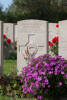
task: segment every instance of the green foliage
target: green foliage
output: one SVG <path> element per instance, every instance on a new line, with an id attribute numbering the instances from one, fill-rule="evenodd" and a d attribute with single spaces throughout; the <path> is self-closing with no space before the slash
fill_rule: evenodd
<path id="1" fill-rule="evenodd" d="M 49 45 L 49 50 L 52 54 L 53 55 L 58 55 L 58 50 L 59 38 L 60 37 L 56 36 L 51 40 L 53 41 L 48 41 Z"/>
<path id="2" fill-rule="evenodd" d="M 16 60 L 17 58 L 17 51 L 13 51 L 9 56 L 9 58 L 7 59 Z"/>
<path id="3" fill-rule="evenodd" d="M 55 43 L 55 45 L 52 45 L 54 46 L 49 49 L 53 54 L 54 56 L 55 54 L 58 55 L 58 43 Z"/>
<path id="4" fill-rule="evenodd" d="M 9 75 L 2 75 L 2 76 L 0 76 L 0 99 L 3 98 L 2 100 L 5 99 L 5 100 L 37 100 L 32 98 L 31 99 L 29 98 L 29 99 L 25 99 L 25 98 L 23 98 L 22 87 L 21 87 L 20 78 L 15 73 L 9 74 Z M 5 99 L 6 98 L 6 99 Z M 22 98 L 22 99 L 21 99 Z"/>
<path id="5" fill-rule="evenodd" d="M 6 13 L 6 15 L 9 15 L 11 19 L 12 22 L 15 22 L 19 20 L 28 19 L 34 19 L 47 20 L 51 22 L 56 22 L 60 20 L 66 19 L 67 18 L 67 14 L 66 10 L 67 12 L 66 8 L 67 9 L 64 5 L 64 4 L 65 3 L 60 0 L 13 0 L 13 4 L 9 7 Z M 8 22 L 9 21 L 10 21 L 9 17 L 6 17 Z M 13 17 L 11 17 L 12 14 Z"/>
<path id="6" fill-rule="evenodd" d="M 59 22 L 57 21 L 67 19 L 67 7 L 65 2 L 67 1 L 63 0 L 13 0 L 13 2 L 9 7 L 9 8 L 4 11 L 2 10 L 2 6 L 0 6 L 0 20 L 2 20 L 6 22 L 10 22 L 15 23 L 20 20 L 29 19 L 33 19 L 46 20 L 52 22 Z"/>
<path id="7" fill-rule="evenodd" d="M 3 100 L 37 100 L 34 98 L 14 98 L 6 96 L 1 96 L 0 94 L 0 99 Z M 50 100 L 52 100 L 51 98 Z"/>
<path id="8" fill-rule="evenodd" d="M 21 90 L 21 85 L 20 81 L 18 77 L 15 73 L 11 73 L 13 74 L 5 75 L 1 76 L 0 79 L 0 93 L 1 95 L 5 95 L 15 97 L 20 97 L 22 95 Z"/>

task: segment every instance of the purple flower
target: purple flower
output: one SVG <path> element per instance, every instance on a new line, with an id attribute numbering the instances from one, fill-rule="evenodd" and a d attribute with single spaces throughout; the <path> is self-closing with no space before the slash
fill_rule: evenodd
<path id="1" fill-rule="evenodd" d="M 61 71 L 61 74 L 64 75 L 64 73 L 65 72 Z"/>
<path id="2" fill-rule="evenodd" d="M 43 96 L 37 96 L 38 100 L 42 100 L 43 98 Z"/>
<path id="3" fill-rule="evenodd" d="M 45 89 L 46 94 L 48 91 L 48 89 Z"/>
<path id="4" fill-rule="evenodd" d="M 27 95 L 27 91 L 23 91 L 25 95 L 26 93 Z"/>
<path id="5" fill-rule="evenodd" d="M 38 75 L 37 71 L 36 73 L 35 71 L 32 75 L 33 77 L 34 75 L 34 77 Z"/>
<path id="6" fill-rule="evenodd" d="M 45 84 L 48 85 L 49 83 L 48 79 L 45 79 Z"/>
<path id="7" fill-rule="evenodd" d="M 48 85 L 48 88 L 50 88 L 50 85 Z"/>
<path id="8" fill-rule="evenodd" d="M 38 62 L 35 66 L 37 69 L 39 65 L 39 64 Z"/>
<path id="9" fill-rule="evenodd" d="M 43 79 L 40 77 L 38 77 L 37 80 L 40 81 Z"/>
<path id="10" fill-rule="evenodd" d="M 48 68 L 49 64 L 45 62 L 44 62 L 44 66 L 47 66 Z"/>
<path id="11" fill-rule="evenodd" d="M 45 88 L 45 83 L 42 83 L 42 87 Z"/>
<path id="12" fill-rule="evenodd" d="M 18 73 L 19 78 L 21 75 L 22 77 L 22 73 Z"/>
<path id="13" fill-rule="evenodd" d="M 67 72 L 64 76 L 67 80 Z"/>
<path id="14" fill-rule="evenodd" d="M 61 86 L 62 86 L 63 83 L 62 82 L 58 82 L 58 85 Z"/>
<path id="15" fill-rule="evenodd" d="M 57 75 L 59 73 L 55 72 L 54 71 L 54 75 Z"/>
<path id="16" fill-rule="evenodd" d="M 44 72 L 40 70 L 39 71 L 40 76 L 41 75 L 45 75 L 45 72 Z"/>
<path id="17" fill-rule="evenodd" d="M 46 55 L 42 55 L 36 58 L 35 58 L 32 60 L 31 61 L 26 67 L 24 67 L 20 78 L 20 74 L 19 76 L 22 86 L 22 91 L 24 94 L 31 93 L 33 96 L 38 95 L 38 99 L 41 100 L 43 99 L 41 98 L 45 98 L 41 96 L 46 94 L 44 93 L 46 92 L 48 95 L 48 89 L 49 91 L 52 87 L 53 81 L 54 76 L 53 78 L 54 75 L 57 81 L 59 78 L 59 82 L 57 84 L 58 86 L 62 86 L 63 84 L 61 81 L 61 80 L 64 76 L 66 81 L 67 77 L 67 73 L 65 74 L 64 70 L 67 66 L 67 64 L 66 60 L 59 56 L 56 56 L 52 57 L 48 54 Z M 42 91 L 43 89 L 44 91 Z M 51 92 L 53 92 L 52 90 Z M 56 81 L 55 82 L 56 84 Z"/>
<path id="18" fill-rule="evenodd" d="M 55 62 L 51 62 L 50 65 L 51 66 L 55 65 Z M 50 60 L 51 60 L 51 59 L 50 58 Z"/>
<path id="19" fill-rule="evenodd" d="M 38 88 L 39 88 L 39 82 L 37 80 L 35 83 L 35 87 Z"/>
<path id="20" fill-rule="evenodd" d="M 20 80 L 20 84 L 21 83 L 24 81 Z"/>
<path id="21" fill-rule="evenodd" d="M 49 75 L 53 74 L 53 71 L 49 71 L 48 73 Z"/>

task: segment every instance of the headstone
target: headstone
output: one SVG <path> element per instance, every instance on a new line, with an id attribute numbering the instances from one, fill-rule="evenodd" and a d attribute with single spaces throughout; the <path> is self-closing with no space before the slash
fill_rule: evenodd
<path id="1" fill-rule="evenodd" d="M 0 21 L 0 76 L 3 72 L 3 23 L 4 22 Z"/>
<path id="2" fill-rule="evenodd" d="M 11 23 L 4 23 L 3 34 L 4 34 L 8 37 L 6 38 L 10 38 L 13 44 L 15 40 L 15 25 Z"/>
<path id="3" fill-rule="evenodd" d="M 60 21 L 59 24 L 59 55 L 67 59 L 67 20 L 63 21 Z"/>
<path id="4" fill-rule="evenodd" d="M 22 20 L 24 21 L 19 21 L 17 27 L 18 33 L 19 35 L 18 36 L 17 51 L 17 60 L 18 72 L 22 71 L 22 68 L 27 65 L 26 59 L 24 59 L 25 52 L 27 45 L 29 47 L 29 51 L 32 56 L 33 53 L 35 57 L 39 56 L 43 54 L 46 54 L 48 51 L 48 32 L 47 28 L 48 24 L 47 21 L 35 20 Z"/>
<path id="5" fill-rule="evenodd" d="M 14 50 L 15 37 L 15 25 L 11 23 L 4 23 L 3 28 L 3 34 L 5 34 L 7 38 L 11 39 L 11 44 L 7 47 L 9 48 L 4 47 L 4 58 L 9 58 L 10 52 L 11 54 Z"/>
<path id="6" fill-rule="evenodd" d="M 58 23 L 49 23 L 49 40 L 51 41 L 53 37 L 57 36 L 59 33 L 57 27 L 56 29 L 56 24 Z"/>

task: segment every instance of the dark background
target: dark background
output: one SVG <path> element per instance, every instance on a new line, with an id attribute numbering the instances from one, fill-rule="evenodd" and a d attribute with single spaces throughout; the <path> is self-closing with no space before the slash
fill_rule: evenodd
<path id="1" fill-rule="evenodd" d="M 0 7 L 0 20 L 7 22 L 10 22 L 15 23 L 20 20 L 29 19 L 33 19 L 46 20 L 50 22 L 57 22 L 61 20 L 66 20 L 67 18 L 67 0 L 13 0 L 13 3 L 8 7 L 10 8 L 8 8 L 4 11 L 2 10 L 3 6 L 1 4 Z"/>

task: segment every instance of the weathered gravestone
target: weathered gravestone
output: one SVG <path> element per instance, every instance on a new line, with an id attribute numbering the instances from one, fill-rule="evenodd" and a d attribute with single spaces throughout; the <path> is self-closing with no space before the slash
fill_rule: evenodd
<path id="1" fill-rule="evenodd" d="M 22 71 L 22 68 L 27 65 L 28 62 L 26 62 L 25 56 L 24 58 L 26 46 L 30 47 L 29 48 L 29 52 L 30 54 L 34 54 L 35 57 L 39 56 L 43 54 L 46 54 L 48 51 L 48 25 L 47 21 L 35 20 L 22 20 L 24 21 L 19 21 L 17 27 L 17 31 L 19 35 L 18 34 L 18 38 L 17 42 L 18 40 L 17 45 L 17 60 L 18 72 Z"/>
<path id="2" fill-rule="evenodd" d="M 0 21 L 0 74 L 4 73 L 3 72 L 3 22 Z"/>
<path id="3" fill-rule="evenodd" d="M 60 21 L 59 24 L 59 55 L 67 59 L 67 20 L 63 21 Z"/>
<path id="4" fill-rule="evenodd" d="M 13 52 L 14 48 L 15 36 L 15 25 L 11 23 L 4 23 L 3 28 L 3 34 L 5 34 L 7 38 L 11 39 L 11 43 L 8 47 L 7 49 L 5 46 L 4 50 L 4 54 L 5 58 L 8 58 L 10 53 Z"/>
<path id="5" fill-rule="evenodd" d="M 56 28 L 56 24 L 58 23 L 49 23 L 49 39 L 51 42 L 52 38 L 53 38 L 58 35 L 58 29 Z"/>

